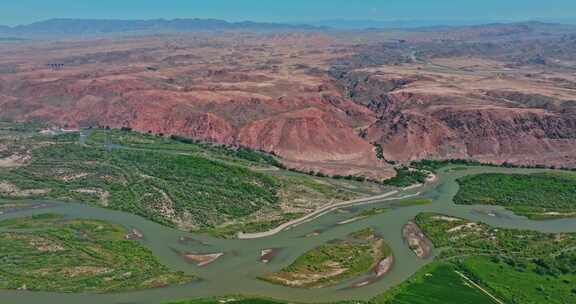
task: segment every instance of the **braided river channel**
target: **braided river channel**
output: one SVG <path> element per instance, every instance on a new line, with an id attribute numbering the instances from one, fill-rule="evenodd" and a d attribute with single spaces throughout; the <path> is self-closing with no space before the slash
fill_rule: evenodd
<path id="1" fill-rule="evenodd" d="M 495 227 L 534 230 L 553 233 L 566 232 L 576 232 L 576 219 L 562 219 L 537 221 L 518 216 L 500 207 L 455 205 L 452 199 L 459 189 L 455 179 L 466 175 L 491 172 L 512 173 L 532 173 L 544 170 L 480 167 L 449 167 L 439 171 L 437 180 L 433 184 L 400 192 L 395 197 L 418 194 L 418 197 L 433 199 L 433 204 L 414 206 L 401 206 L 398 200 L 384 200 L 356 206 L 349 206 L 323 215 L 310 221 L 268 237 L 245 240 L 230 240 L 218 239 L 205 235 L 183 232 L 157 224 L 135 215 L 81 204 L 57 202 L 29 202 L 33 204 L 45 203 L 42 208 L 18 210 L 0 215 L 0 220 L 42 213 L 59 213 L 71 218 L 84 218 L 105 220 L 139 230 L 144 236 L 141 242 L 153 252 L 169 268 L 192 274 L 199 279 L 187 285 L 113 294 L 66 294 L 24 291 L 0 291 L 0 304 L 30 304 L 34 303 L 53 304 L 109 304 L 132 303 L 159 304 L 166 301 L 238 294 L 301 302 L 327 302 L 343 300 L 367 300 L 406 280 L 423 266 L 432 261 L 434 257 L 424 260 L 417 258 L 403 239 L 401 231 L 403 226 L 421 212 L 433 212 L 485 223 Z M 347 234 L 372 226 L 389 244 L 395 257 L 395 261 L 390 272 L 374 283 L 358 288 L 349 287 L 362 278 L 351 279 L 333 287 L 317 289 L 298 289 L 274 285 L 257 279 L 264 274 L 277 271 L 293 262 L 298 256 L 315 247 L 335 239 L 344 238 Z M 203 267 L 188 262 L 177 252 L 224 253 L 219 259 Z M 361 211 L 373 208 L 390 208 L 388 212 L 355 221 L 345 222 L 358 216 Z M 259 261 L 262 249 L 278 248 L 277 254 L 266 264 Z"/>

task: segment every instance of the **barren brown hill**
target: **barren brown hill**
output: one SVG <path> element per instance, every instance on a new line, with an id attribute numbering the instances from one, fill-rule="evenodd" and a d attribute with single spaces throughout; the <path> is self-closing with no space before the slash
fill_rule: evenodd
<path id="1" fill-rule="evenodd" d="M 275 34 L 266 35 L 244 34 L 226 34 L 213 38 L 195 35 L 39 43 L 32 43 L 26 46 L 5 46 L 2 50 L 2 64 L 17 66 L 17 71 L 0 74 L 0 115 L 2 119 L 25 121 L 37 120 L 72 126 L 94 126 L 127 127 L 144 132 L 180 135 L 203 140 L 232 145 L 240 145 L 275 153 L 289 166 L 334 174 L 358 174 L 378 178 L 392 177 L 394 171 L 376 158 L 371 144 L 359 136 L 356 128 L 375 122 L 375 116 L 370 110 L 345 97 L 325 71 L 330 67 L 326 64 L 331 59 L 345 54 L 331 47 L 329 37 L 315 34 Z M 49 64 L 63 64 L 64 68 L 53 69 Z"/>
<path id="2" fill-rule="evenodd" d="M 470 39 L 475 41 L 455 40 L 448 43 L 442 40 L 422 39 L 414 33 L 385 36 L 381 33 L 358 33 L 358 38 L 371 37 L 371 42 L 359 44 L 347 33 L 284 33 L 262 34 L 244 33 L 188 34 L 83 40 L 25 42 L 0 45 L 0 119 L 18 121 L 44 121 L 62 125 L 128 127 L 144 132 L 180 135 L 224 144 L 244 146 L 275 153 L 290 167 L 343 175 L 349 174 L 383 178 L 394 175 L 392 167 L 376 158 L 373 143 L 382 145 L 386 160 L 406 161 L 425 158 L 470 158 L 497 163 L 538 164 L 576 167 L 576 58 L 569 51 L 575 43 L 574 37 L 568 35 L 543 38 L 524 26 L 492 27 L 485 29 L 473 28 L 459 34 L 453 29 L 449 30 L 451 39 Z M 496 35 L 500 41 L 496 46 L 485 40 Z M 520 39 L 515 35 L 530 35 L 530 39 Z M 501 41 L 510 35 L 515 39 Z M 443 37 L 443 30 L 434 35 Z"/>
<path id="3" fill-rule="evenodd" d="M 514 69 L 505 68 L 504 63 L 468 58 L 443 58 L 424 63 L 417 63 L 355 70 L 351 74 L 359 73 L 364 77 L 351 88 L 360 103 L 364 103 L 379 116 L 379 120 L 364 130 L 363 137 L 370 141 L 383 145 L 385 158 L 404 161 L 426 158 L 442 159 L 451 158 L 471 158 L 487 162 L 525 164 L 532 165 L 541 164 L 559 166 L 576 166 L 576 116 L 574 96 L 576 90 L 562 84 L 574 82 L 574 74 L 546 71 L 530 66 Z M 385 93 L 378 90 L 386 87 Z"/>

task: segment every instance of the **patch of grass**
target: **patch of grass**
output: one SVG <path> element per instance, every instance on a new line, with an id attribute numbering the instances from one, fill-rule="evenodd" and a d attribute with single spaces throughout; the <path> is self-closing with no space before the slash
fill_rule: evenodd
<path id="1" fill-rule="evenodd" d="M 121 226 L 102 221 L 65 219 L 55 213 L 0 222 L 0 227 L 9 228 L 9 232 L 0 232 L 0 260 L 2 264 L 0 271 L 0 289 L 23 289 L 39 291 L 70 292 L 112 292 L 161 287 L 174 284 L 183 284 L 191 281 L 193 278 L 181 272 L 172 272 L 159 262 L 150 251 L 137 242 L 124 239 L 127 231 Z"/>
<path id="2" fill-rule="evenodd" d="M 576 174 L 570 173 L 542 173 L 526 175 L 522 174 L 506 174 L 489 173 L 469 176 L 458 179 L 460 189 L 454 199 L 454 203 L 469 205 L 475 204 L 503 206 L 520 215 L 524 215 L 531 218 L 542 218 L 576 216 Z"/>
<path id="3" fill-rule="evenodd" d="M 166 137 L 149 134 L 134 132 L 128 129 L 113 129 L 107 130 L 95 129 L 90 131 L 86 143 L 95 146 L 101 146 L 110 143 L 126 148 L 173 152 L 201 154 L 206 157 L 223 161 L 246 165 L 265 165 L 282 167 L 282 165 L 275 156 L 263 152 L 251 150 L 244 147 L 230 146 L 196 140 L 180 136 L 175 136 Z"/>
<path id="4" fill-rule="evenodd" d="M 351 233 L 349 235 L 350 238 L 355 239 L 361 240 L 368 241 L 375 237 L 373 228 L 368 227 L 368 228 Z"/>
<path id="5" fill-rule="evenodd" d="M 576 291 L 573 286 L 576 279 L 576 253 L 573 249 L 576 245 L 576 234 L 550 234 L 512 229 L 497 229 L 481 223 L 472 222 L 459 218 L 430 213 L 424 213 L 417 216 L 415 221 L 437 248 L 441 248 L 441 253 L 435 262 L 420 271 L 407 281 L 388 292 L 375 298 L 372 302 L 380 304 L 427 303 L 494 303 L 492 299 L 454 272 L 459 271 L 493 295 L 507 303 L 524 303 L 528 304 L 545 303 L 571 303 L 575 301 Z"/>
<path id="6" fill-rule="evenodd" d="M 414 169 L 406 167 L 395 168 L 397 175 L 390 179 L 384 181 L 385 186 L 386 185 L 398 187 L 406 187 L 411 186 L 417 184 L 421 184 L 425 183 L 427 176 L 428 178 L 428 173 L 421 170 Z"/>
<path id="7" fill-rule="evenodd" d="M 276 165 L 276 158 L 268 154 L 237 147 L 229 147 L 178 138 L 167 138 L 149 134 L 142 134 L 126 130 L 107 130 L 97 129 L 82 131 L 85 139 L 81 141 L 79 133 L 69 133 L 52 136 L 38 135 L 33 126 L 5 124 L 4 129 L 12 128 L 25 131 L 25 135 L 11 133 L 5 137 L 0 135 L 0 143 L 11 148 L 0 153 L 0 157 L 16 154 L 32 156 L 25 165 L 0 171 L 0 197 L 12 200 L 27 199 L 50 199 L 81 202 L 136 214 L 165 225 L 189 231 L 209 231 L 217 235 L 229 237 L 239 231 L 254 232 L 274 226 L 293 217 L 294 213 L 304 212 L 329 202 L 347 200 L 358 197 L 357 193 L 341 190 L 333 184 L 313 177 L 301 176 L 285 176 L 251 170 L 255 167 L 268 167 Z"/>
<path id="8" fill-rule="evenodd" d="M 470 275 L 501 297 L 509 300 L 510 303 L 538 304 L 543 303 L 555 304 L 576 303 L 576 253 L 572 252 L 545 259 L 538 259 L 520 262 L 511 260 L 492 258 L 483 256 L 471 257 L 464 260 L 462 264 Z"/>
<path id="9" fill-rule="evenodd" d="M 383 259 L 391 255 L 391 251 L 381 238 L 375 237 L 373 229 L 369 228 L 364 230 L 353 233 L 345 240 L 337 240 L 318 247 L 307 252 L 298 258 L 290 265 L 279 272 L 265 276 L 263 279 L 273 283 L 294 287 L 315 288 L 329 286 L 370 271 L 373 267 Z"/>
<path id="10" fill-rule="evenodd" d="M 362 211 L 359 215 L 361 217 L 368 217 L 376 215 L 385 213 L 389 211 L 391 209 L 385 208 L 370 208 L 372 209 L 367 209 Z"/>
<path id="11" fill-rule="evenodd" d="M 237 159 L 242 159 L 250 162 L 255 163 L 265 164 L 278 167 L 283 167 L 283 165 L 273 156 L 264 152 L 256 151 L 242 147 L 231 147 L 227 146 L 208 143 L 204 143 L 199 141 L 183 137 L 177 136 L 171 136 L 170 139 L 183 143 L 193 145 L 197 145 L 206 150 L 210 151 L 211 153 L 223 155 Z"/>
<path id="12" fill-rule="evenodd" d="M 499 297 L 510 303 L 571 303 L 575 301 L 576 293 L 573 286 L 576 279 L 576 233 L 544 233 L 514 229 L 497 229 L 481 223 L 472 222 L 462 219 L 429 213 L 418 215 L 416 221 L 422 230 L 427 235 L 437 248 L 443 248 L 438 259 L 454 263 L 464 271 L 476 282 L 486 287 Z"/>
<path id="13" fill-rule="evenodd" d="M 308 198 L 308 199 L 316 197 L 322 199 L 326 203 L 325 199 L 338 200 L 350 200 L 358 197 L 358 194 L 348 191 L 343 191 L 327 182 L 323 182 L 313 177 L 300 175 L 298 176 L 286 176 L 279 178 L 286 193 L 292 195 L 301 197 L 294 199 L 301 199 L 302 194 Z"/>
<path id="14" fill-rule="evenodd" d="M 96 146 L 86 146 L 77 144 L 77 134 L 72 139 L 68 135 L 58 136 L 52 144 L 40 146 L 32 151 L 32 161 L 26 166 L 0 171 L 0 182 L 8 182 L 16 187 L 18 191 L 7 192 L 0 189 L 0 197 L 12 199 L 22 198 L 33 199 L 51 198 L 60 200 L 85 202 L 137 214 L 163 224 L 189 230 L 216 226 L 228 221 L 244 218 L 264 208 L 277 208 L 279 200 L 278 193 L 280 185 L 276 178 L 263 174 L 251 171 L 245 167 L 205 157 L 201 154 L 166 153 L 162 151 L 118 148 L 107 149 Z"/>
<path id="15" fill-rule="evenodd" d="M 370 302 L 377 304 L 460 304 L 464 303 L 469 304 L 484 304 L 495 303 L 493 300 L 476 288 L 471 286 L 461 277 L 455 272 L 456 268 L 454 265 L 447 263 L 433 263 L 419 271 L 419 272 L 408 280 L 385 294 L 376 297 Z"/>
<path id="16" fill-rule="evenodd" d="M 416 216 L 416 223 L 434 244 L 438 248 L 443 248 L 440 258 L 447 258 L 480 255 L 496 256 L 500 255 L 516 259 L 525 259 L 540 258 L 558 254 L 567 248 L 576 248 L 576 234 L 550 234 L 527 230 L 507 229 L 497 229 L 482 223 L 472 222 L 462 219 L 430 213 L 423 213 Z"/>
<path id="17" fill-rule="evenodd" d="M 410 166 L 420 170 L 424 170 L 432 172 L 436 172 L 440 169 L 452 165 L 475 166 L 495 166 L 497 165 L 484 164 L 474 160 L 456 159 L 451 159 L 449 160 L 423 160 L 415 161 L 411 162 Z"/>

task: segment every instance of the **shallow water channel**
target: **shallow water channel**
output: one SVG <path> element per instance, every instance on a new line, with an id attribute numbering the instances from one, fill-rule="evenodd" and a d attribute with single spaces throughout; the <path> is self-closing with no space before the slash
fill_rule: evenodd
<path id="1" fill-rule="evenodd" d="M 0 291 L 0 304 L 29 304 L 33 303 L 54 304 L 105 304 L 128 303 L 159 304 L 165 301 L 237 294 L 266 297 L 302 302 L 325 302 L 350 299 L 369 299 L 408 278 L 432 259 L 420 260 L 410 250 L 401 237 L 402 226 L 421 212 L 435 212 L 482 222 L 498 227 L 537 230 L 543 232 L 576 232 L 576 219 L 566 219 L 535 221 L 514 215 L 500 207 L 486 206 L 462 206 L 453 204 L 452 199 L 458 189 L 455 179 L 464 175 L 488 172 L 519 173 L 530 173 L 544 170 L 513 169 L 481 167 L 457 168 L 452 167 L 441 171 L 437 182 L 424 188 L 405 191 L 402 195 L 421 192 L 421 197 L 433 199 L 432 205 L 401 207 L 396 200 L 350 207 L 324 215 L 314 220 L 270 237 L 248 240 L 222 240 L 203 235 L 187 233 L 168 228 L 131 214 L 78 204 L 52 202 L 49 208 L 31 209 L 0 215 L 0 220 L 34 214 L 50 212 L 63 214 L 68 217 L 99 219 L 121 224 L 129 228 L 136 228 L 144 234 L 143 244 L 151 249 L 166 265 L 175 270 L 182 270 L 201 279 L 189 285 L 114 294 L 63 294 L 23 291 Z M 305 252 L 328 241 L 345 237 L 348 233 L 372 226 L 389 244 L 395 256 L 395 263 L 388 274 L 372 284 L 358 288 L 349 288 L 358 278 L 350 280 L 336 286 L 320 289 L 297 289 L 274 285 L 257 279 L 260 275 L 281 269 Z M 224 252 L 223 256 L 207 266 L 199 267 L 184 260 L 175 250 L 199 253 Z M 391 211 L 368 218 L 341 225 L 337 223 L 356 217 L 364 209 L 388 207 Z M 260 250 L 279 247 L 279 253 L 267 264 L 259 262 Z M 317 235 L 305 237 L 316 231 L 322 232 Z"/>

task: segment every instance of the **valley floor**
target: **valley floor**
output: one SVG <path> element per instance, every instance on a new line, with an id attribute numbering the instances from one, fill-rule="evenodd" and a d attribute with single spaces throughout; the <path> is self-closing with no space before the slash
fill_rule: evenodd
<path id="1" fill-rule="evenodd" d="M 412 167 L 425 172 L 435 172 L 436 180 L 420 187 L 392 191 L 374 183 L 305 175 L 275 168 L 274 158 L 258 152 L 203 143 L 192 143 L 122 130 L 91 130 L 78 142 L 79 133 L 66 133 L 53 136 L 39 135 L 24 127 L 2 132 L 2 158 L 9 158 L 11 163 L 0 171 L 0 237 L 4 250 L 0 258 L 6 266 L 0 272 L 0 296 L 2 302 L 19 304 L 39 295 L 61 303 L 114 303 L 119 300 L 156 304 L 177 298 L 206 297 L 189 303 L 206 303 L 228 301 L 242 303 L 267 303 L 271 301 L 244 297 L 208 298 L 229 294 L 263 295 L 297 302 L 355 300 L 372 304 L 432 303 L 460 304 L 461 299 L 474 303 L 564 304 L 576 301 L 576 256 L 576 228 L 572 218 L 530 219 L 514 215 L 521 210 L 570 213 L 574 175 L 569 171 L 522 169 L 458 165 L 448 162 L 413 163 Z M 256 237 L 226 241 L 240 231 Z M 408 234 L 402 234 L 403 227 L 410 222 L 415 225 Z M 420 233 L 418 244 L 403 237 Z M 23 290 L 57 292 L 53 294 L 31 293 Z M 408 179 L 421 178 L 407 173 Z M 178 217 L 190 211 L 190 217 Z"/>

